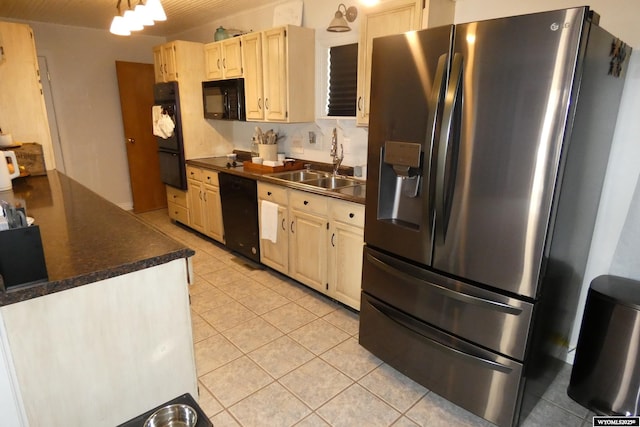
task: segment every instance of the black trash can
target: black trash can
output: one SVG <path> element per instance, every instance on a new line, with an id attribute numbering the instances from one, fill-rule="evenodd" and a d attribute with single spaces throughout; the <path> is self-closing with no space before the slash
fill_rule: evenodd
<path id="1" fill-rule="evenodd" d="M 612 415 L 635 416 L 639 415 L 640 393 L 640 281 L 615 276 L 605 275 L 596 278 L 592 281 L 588 294 L 568 390 L 568 394 L 573 400 L 600 415 Z"/>

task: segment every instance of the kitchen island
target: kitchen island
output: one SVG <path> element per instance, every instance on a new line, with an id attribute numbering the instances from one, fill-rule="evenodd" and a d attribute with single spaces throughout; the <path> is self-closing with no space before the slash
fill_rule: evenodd
<path id="1" fill-rule="evenodd" d="M 40 229 L 49 280 L 0 292 L 0 358 L 4 359 L 0 373 L 0 416 L 7 425 L 77 425 L 112 426 L 123 422 L 163 402 L 186 392 L 198 396 L 188 296 L 188 259 L 195 252 L 145 224 L 131 214 L 110 203 L 61 173 L 51 170 L 47 176 L 29 177 L 15 181 L 12 194 L 0 194 L 0 198 L 20 197 L 26 201 L 27 215 L 33 217 Z"/>

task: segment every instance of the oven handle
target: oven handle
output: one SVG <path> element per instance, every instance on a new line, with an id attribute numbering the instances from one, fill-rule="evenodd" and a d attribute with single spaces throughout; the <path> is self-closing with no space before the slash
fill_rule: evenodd
<path id="1" fill-rule="evenodd" d="M 388 273 L 397 277 L 402 280 L 409 281 L 418 282 L 449 298 L 475 305 L 485 308 L 513 315 L 520 315 L 523 309 L 495 301 L 466 294 L 448 289 L 404 272 L 397 269 L 368 252 L 367 259 L 376 267 Z"/>
<path id="2" fill-rule="evenodd" d="M 443 352 L 450 354 L 455 357 L 465 360 L 474 362 L 478 364 L 483 365 L 489 369 L 507 374 L 511 373 L 513 369 L 510 367 L 494 361 L 483 358 L 483 357 L 462 351 L 439 342 L 433 338 L 426 335 L 425 332 L 421 331 L 415 326 L 405 321 L 399 316 L 389 309 L 370 299 L 366 299 L 372 308 L 395 323 L 402 327 L 410 330 L 424 338 L 426 343 Z"/>

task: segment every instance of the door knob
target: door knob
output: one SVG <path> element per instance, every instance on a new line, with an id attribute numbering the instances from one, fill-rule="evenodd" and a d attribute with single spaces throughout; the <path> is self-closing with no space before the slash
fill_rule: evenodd
<path id="1" fill-rule="evenodd" d="M 127 142 L 131 143 L 131 144 L 135 143 L 135 139 L 133 138 L 127 138 Z"/>

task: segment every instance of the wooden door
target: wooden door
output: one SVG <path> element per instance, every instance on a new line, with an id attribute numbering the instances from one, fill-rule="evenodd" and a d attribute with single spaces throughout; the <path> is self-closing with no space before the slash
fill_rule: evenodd
<path id="1" fill-rule="evenodd" d="M 261 33 L 251 33 L 242 37 L 242 61 L 244 68 L 246 116 L 247 120 L 261 120 L 264 118 L 263 105 L 263 83 L 262 42 Z"/>
<path id="2" fill-rule="evenodd" d="M 330 294 L 336 299 L 358 310 L 360 309 L 360 300 L 362 265 L 364 240 L 363 235 L 364 233 L 362 228 L 336 221 L 334 221 L 330 237 L 329 248 L 331 252 L 329 261 L 330 281 Z"/>
<path id="3" fill-rule="evenodd" d="M 119 89 L 125 140 L 129 170 L 134 212 L 138 213 L 163 208 L 167 206 L 165 185 L 161 180 L 156 138 L 152 132 L 152 119 L 151 110 L 153 105 L 154 65 L 146 64 L 116 61 L 116 67 Z"/>
<path id="4" fill-rule="evenodd" d="M 421 20 L 421 2 L 414 0 L 398 0 L 391 2 L 386 2 L 370 9 L 360 22 L 360 37 L 358 58 L 357 119 L 357 126 L 368 126 L 370 101 L 371 64 L 372 42 L 374 38 L 389 35 L 402 33 L 407 31 L 419 29 Z"/>
<path id="5" fill-rule="evenodd" d="M 263 75 L 264 79 L 265 119 L 268 120 L 285 121 L 287 117 L 287 89 L 288 85 L 286 71 L 287 58 L 286 53 L 286 42 L 285 27 L 268 30 L 263 33 Z"/>
<path id="6" fill-rule="evenodd" d="M 163 52 L 162 46 L 157 46 L 153 48 L 154 66 L 155 79 L 156 83 L 160 83 L 165 81 L 164 73 L 165 73 L 164 69 L 164 65 Z"/>
<path id="7" fill-rule="evenodd" d="M 206 44 L 204 50 L 205 54 L 206 74 L 206 78 L 212 80 L 218 80 L 223 78 L 222 61 L 222 54 L 221 43 L 214 42 L 212 43 Z"/>
<path id="8" fill-rule="evenodd" d="M 222 41 L 222 53 L 224 74 L 225 78 L 236 78 L 243 77 L 241 46 L 241 38 L 236 37 Z"/>
<path id="9" fill-rule="evenodd" d="M 316 215 L 292 209 L 290 210 L 291 234 L 292 238 L 289 242 L 290 255 L 289 264 L 290 270 L 289 274 L 295 279 L 324 293 L 328 291 L 328 286 L 326 278 L 327 272 L 327 249 L 326 244 L 327 240 L 327 219 Z"/>
<path id="10" fill-rule="evenodd" d="M 205 218 L 205 234 L 222 243 L 224 243 L 224 228 L 223 223 L 221 201 L 219 187 L 205 184 L 204 187 L 204 197 L 206 209 Z"/>

